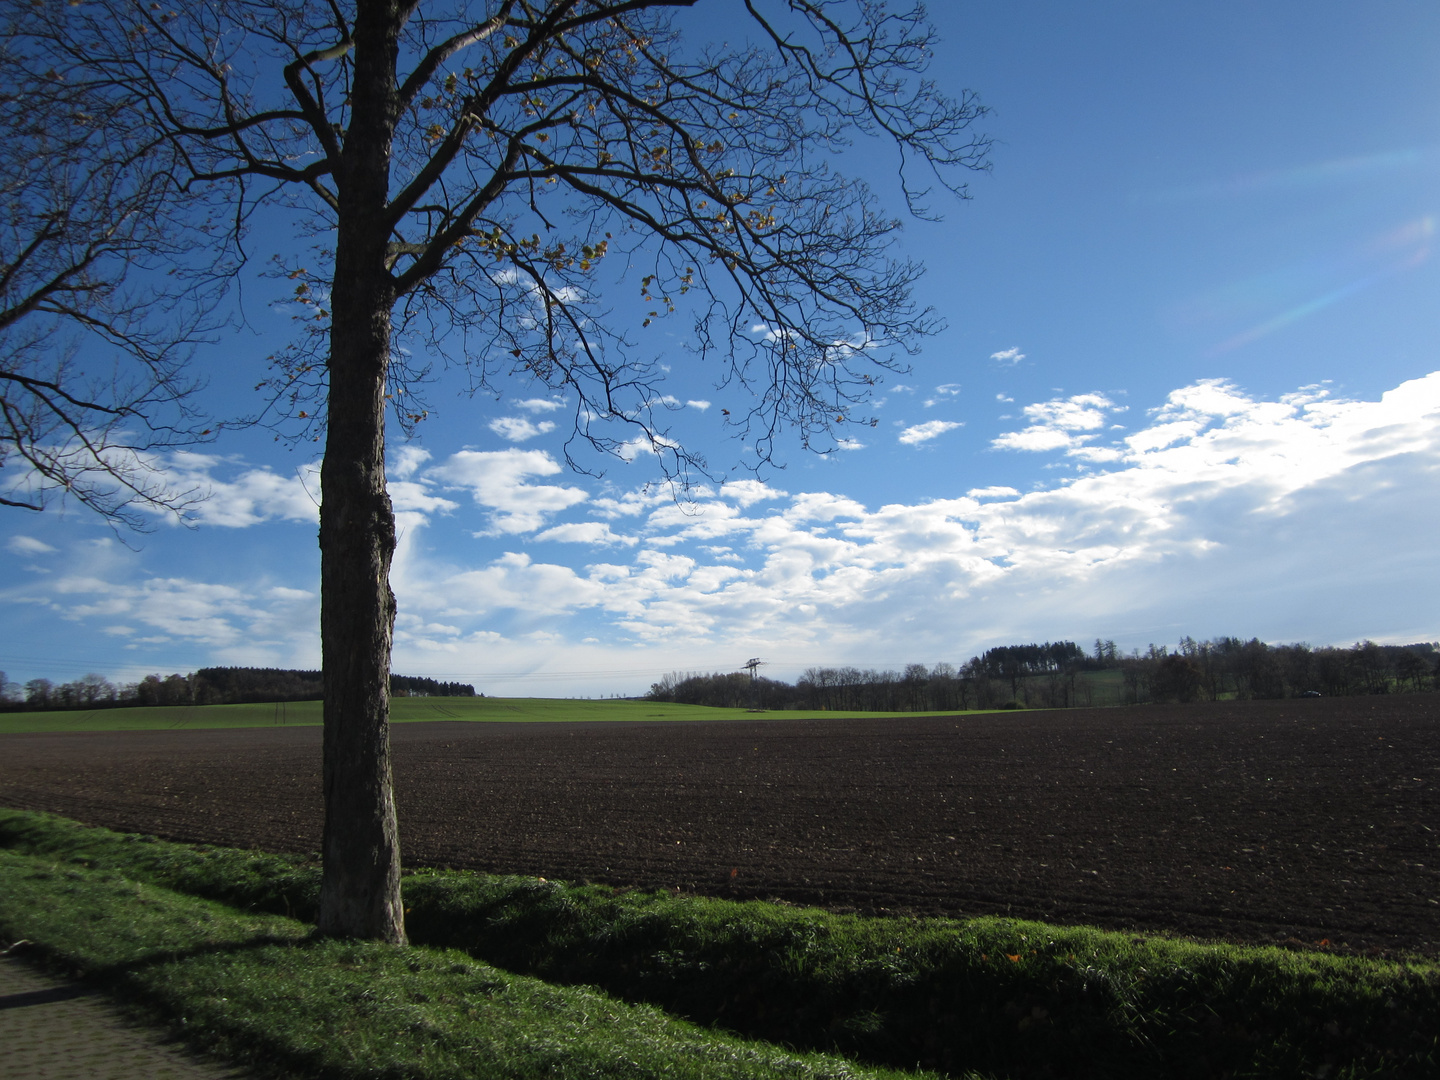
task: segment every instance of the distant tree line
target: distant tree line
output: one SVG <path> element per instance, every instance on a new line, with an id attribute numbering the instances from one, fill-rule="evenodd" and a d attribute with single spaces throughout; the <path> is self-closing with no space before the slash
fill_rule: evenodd
<path id="1" fill-rule="evenodd" d="M 1111 641 L 1097 640 L 1091 653 L 1069 641 L 995 647 L 957 667 L 949 663 L 909 664 L 902 670 L 809 667 L 794 684 L 744 673 L 671 673 L 652 685 L 646 697 L 657 701 L 735 708 L 905 712 L 1017 707 L 1059 708 L 1117 703 L 1153 703 L 1371 694 L 1440 690 L 1440 643 L 1383 646 L 1367 640 L 1348 648 L 1277 645 L 1225 636 L 1202 642 L 1186 636 L 1174 650 L 1154 645 L 1125 654 Z"/>
<path id="2" fill-rule="evenodd" d="M 46 678 L 33 679 L 22 685 L 8 682 L 0 671 L 0 704 L 9 711 L 85 709 L 131 706 L 158 706 L 260 703 L 321 700 L 324 680 L 320 671 L 245 667 L 214 667 L 200 669 L 187 675 L 148 675 L 135 683 L 116 684 L 100 674 L 88 674 L 76 680 L 58 684 Z M 391 675 L 391 696 L 477 696 L 473 685 L 424 677 Z"/>
<path id="3" fill-rule="evenodd" d="M 1115 663 L 1123 675 L 1126 700 L 1134 702 L 1239 699 L 1274 699 L 1304 696 L 1346 696 L 1440 689 L 1440 643 L 1381 645 L 1367 640 L 1348 647 L 1311 647 L 1305 644 L 1275 645 L 1225 636 L 1202 642 L 1186 636 L 1174 651 L 1152 645 L 1145 651 L 1117 657 Z"/>

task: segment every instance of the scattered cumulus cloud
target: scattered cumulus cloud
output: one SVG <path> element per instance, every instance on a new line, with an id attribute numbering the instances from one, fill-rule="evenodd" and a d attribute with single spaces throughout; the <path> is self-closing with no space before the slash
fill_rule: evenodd
<path id="1" fill-rule="evenodd" d="M 562 400 L 537 398 L 532 398 L 512 402 L 513 407 L 533 413 L 553 412 L 564 407 L 566 403 Z"/>
<path id="2" fill-rule="evenodd" d="M 408 477 L 418 523 L 447 510 L 436 491 L 467 490 L 501 541 L 467 561 L 405 541 L 396 558 L 398 664 L 443 657 L 443 670 L 529 672 L 558 664 L 614 673 L 652 664 L 664 670 L 740 662 L 747 655 L 773 656 L 777 663 L 891 663 L 890 658 L 959 660 L 993 643 L 1061 635 L 1138 636 L 1186 619 L 1178 634 L 1254 633 L 1272 640 L 1338 640 L 1378 632 L 1360 621 L 1383 609 L 1394 633 L 1433 639 L 1437 589 L 1428 573 L 1440 506 L 1422 496 L 1440 481 L 1440 377 L 1440 372 L 1398 386 L 1374 401 L 1340 400 L 1316 386 L 1273 400 L 1253 397 L 1231 381 L 1206 379 L 1176 390 L 1125 433 L 1109 433 L 1118 405 L 1100 393 L 1061 397 L 1026 407 L 1026 439 L 998 446 L 1085 464 L 1087 470 L 1030 491 L 996 484 L 909 502 L 868 505 L 837 491 L 786 492 L 752 480 L 693 492 L 695 504 L 682 507 L 662 490 L 606 491 L 598 497 L 554 480 L 563 466 L 541 450 L 468 451 L 418 463 Z M 317 602 L 313 592 L 262 580 L 216 581 L 144 573 L 142 555 L 101 543 L 55 554 L 56 569 L 4 594 L 135 645 L 144 640 L 186 642 L 219 662 L 291 664 L 313 638 Z M 576 546 L 546 549 L 545 558 L 498 549 L 520 533 Z M 1047 431 L 1061 436 L 1049 449 L 1035 445 Z"/>
<path id="3" fill-rule="evenodd" d="M 233 528 L 244 528 L 275 520 L 317 522 L 320 490 L 318 461 L 298 467 L 291 475 L 282 475 L 268 468 L 248 468 L 237 460 L 199 453 L 183 452 L 174 454 L 162 470 L 167 484 L 172 490 L 194 490 L 206 496 L 194 509 L 193 516 L 197 524 Z M 239 468 L 233 479 L 223 479 L 218 475 Z"/>
<path id="4" fill-rule="evenodd" d="M 658 455 L 658 450 L 677 449 L 680 444 L 662 435 L 647 436 L 642 434 L 617 446 L 614 451 L 615 455 L 628 464 L 646 455 Z"/>
<path id="5" fill-rule="evenodd" d="M 135 643 L 182 641 L 212 649 L 215 657 L 241 657 L 234 662 L 277 666 L 282 660 L 313 656 L 314 648 L 297 647 L 297 640 L 310 637 L 319 615 L 317 594 L 266 582 L 216 583 L 175 576 L 133 579 L 107 572 L 103 577 L 78 571 L 49 582 L 50 604 L 66 619 L 78 622 L 95 617 L 105 621 L 102 633 L 131 640 L 141 627 L 149 633 Z"/>
<path id="6" fill-rule="evenodd" d="M 957 422 L 935 420 L 904 428 L 898 437 L 899 442 L 908 445 L 916 445 L 933 439 L 949 431 L 964 426 Z"/>
<path id="7" fill-rule="evenodd" d="M 522 442 L 553 431 L 556 425 L 550 421 L 541 421 L 537 423 L 522 417 L 499 417 L 490 421 L 488 426 L 491 431 L 511 442 Z"/>
<path id="8" fill-rule="evenodd" d="M 1000 364 L 1009 365 L 1015 365 L 1026 358 L 1024 353 L 1022 353 L 1018 347 L 1013 347 L 990 354 L 990 359 Z"/>
<path id="9" fill-rule="evenodd" d="M 619 545 L 634 546 L 639 542 L 638 537 L 614 533 L 608 524 L 600 522 L 575 522 L 555 526 L 537 534 L 535 540 L 600 545 Z"/>
<path id="10" fill-rule="evenodd" d="M 937 386 L 934 390 L 934 396 L 924 399 L 923 407 L 930 408 L 938 404 L 944 403 L 947 399 L 952 399 L 959 396 L 962 388 L 960 384 L 951 383 Z"/>
<path id="11" fill-rule="evenodd" d="M 403 445 L 392 452 L 388 471 L 391 476 L 404 480 L 409 479 L 418 469 L 433 457 L 429 451 L 415 445 Z"/>
<path id="12" fill-rule="evenodd" d="M 741 508 L 746 508 L 758 502 L 783 498 L 787 496 L 788 492 L 770 487 L 757 479 L 744 479 L 725 483 L 720 487 L 720 497 L 736 502 Z"/>
<path id="13" fill-rule="evenodd" d="M 1123 411 L 1126 407 L 1117 405 L 1103 394 L 1087 393 L 1025 406 L 1022 413 L 1030 425 L 1021 431 L 1002 434 L 991 442 L 994 448 L 1040 452 L 1061 449 L 1076 449 L 1098 437 L 1093 433 L 1106 427 L 1110 414 Z"/>
<path id="14" fill-rule="evenodd" d="M 689 407 L 696 409 L 702 412 L 706 411 L 711 407 L 712 403 L 707 400 L 688 400 L 684 403 Z"/>
<path id="15" fill-rule="evenodd" d="M 1068 435 L 1052 449 L 1067 458 L 1073 449 L 1105 468 L 1026 493 L 1006 484 L 971 488 L 962 495 L 871 508 L 836 492 L 783 493 L 753 480 L 737 482 L 685 509 L 643 493 L 611 500 L 637 519 L 638 543 L 632 560 L 547 571 L 553 592 L 533 602 L 607 625 L 633 649 L 683 641 L 705 650 L 750 640 L 809 656 L 874 655 L 875 641 L 952 642 L 979 633 L 989 642 L 1071 626 L 1107 633 L 1162 597 L 1181 596 L 1187 610 L 1210 611 L 1199 601 L 1216 571 L 1235 581 L 1260 579 L 1272 590 L 1276 573 L 1299 575 L 1307 596 L 1327 565 L 1347 562 L 1333 524 L 1352 520 L 1359 499 L 1371 515 L 1410 514 L 1440 524 L 1440 511 L 1411 496 L 1440 477 L 1440 379 L 1440 373 L 1394 390 L 1378 402 L 1336 402 L 1317 393 L 1274 401 L 1255 400 L 1227 382 L 1198 383 L 1172 393 L 1140 432 L 1115 447 L 1073 446 L 1067 436 L 1095 434 L 1118 407 L 1105 395 L 1090 394 L 1044 402 L 1026 412 L 1032 426 Z M 500 561 L 486 571 L 523 612 L 542 564 Z M 1133 438 L 1175 423 L 1199 423 L 1186 434 Z M 446 579 L 431 585 L 435 603 L 451 603 L 457 594 Z M 1396 470 L 1391 485 L 1376 483 L 1376 468 Z M 1297 540 L 1275 542 L 1295 520 Z M 598 540 L 606 534 L 587 529 L 573 535 Z M 924 628 L 910 621 L 924 611 Z"/>
<path id="16" fill-rule="evenodd" d="M 44 542 L 32 537 L 21 535 L 11 536 L 6 545 L 7 549 L 16 554 L 28 556 L 46 554 L 56 552 L 56 548 Z"/>
<path id="17" fill-rule="evenodd" d="M 432 493 L 425 484 L 400 480 L 391 480 L 386 484 L 396 513 L 411 512 L 427 513 L 448 512 L 458 509 L 458 503 Z"/>
<path id="18" fill-rule="evenodd" d="M 511 449 L 502 451 L 461 451 L 428 472 L 431 477 L 456 488 L 468 489 L 476 504 L 491 510 L 491 529 L 478 535 L 515 534 L 535 531 L 545 525 L 550 515 L 587 500 L 587 493 L 577 487 L 530 483 L 533 478 L 555 476 L 563 471 L 563 466 L 545 451 Z"/>

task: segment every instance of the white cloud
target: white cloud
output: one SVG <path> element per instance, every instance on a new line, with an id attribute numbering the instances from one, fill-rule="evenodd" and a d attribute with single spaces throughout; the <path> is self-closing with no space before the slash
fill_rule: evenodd
<path id="1" fill-rule="evenodd" d="M 549 516 L 586 500 L 588 494 L 579 488 L 528 483 L 531 478 L 553 476 L 564 470 L 546 451 L 511 449 L 491 452 L 461 451 L 430 471 L 430 477 L 455 487 L 468 488 L 476 504 L 492 509 L 490 535 L 531 532 L 544 526 Z"/>
<path id="2" fill-rule="evenodd" d="M 1304 609 L 1274 602 L 1276 588 L 1288 588 L 1323 605 L 1344 592 L 1345 569 L 1370 562 L 1375 573 L 1429 581 L 1356 555 L 1374 545 L 1374 537 L 1336 540 L 1368 519 L 1393 548 L 1399 537 L 1415 537 L 1392 552 L 1397 566 L 1424 565 L 1440 511 L 1413 493 L 1431 489 L 1440 474 L 1440 379 L 1440 373 L 1388 393 L 1380 402 L 1254 401 L 1227 384 L 1179 389 L 1152 418 L 1156 429 L 1204 407 L 1211 424 L 1176 441 L 1138 439 L 1115 448 L 1080 447 L 1108 468 L 1027 495 L 1006 484 L 972 488 L 963 496 L 869 508 L 842 495 L 818 492 L 705 502 L 685 509 L 647 497 L 616 504 L 642 520 L 643 543 L 631 563 L 591 566 L 584 577 L 567 567 L 503 559 L 485 570 L 487 612 L 509 607 L 526 618 L 534 605 L 609 631 L 598 636 L 618 648 L 766 649 L 777 656 L 875 662 L 879 655 L 946 656 L 955 661 L 995 641 L 1062 635 L 1142 633 L 1159 618 L 1153 609 L 1175 597 L 1166 626 L 1180 614 L 1196 622 L 1178 632 L 1274 634 L 1280 614 Z M 1027 417 L 1061 434 L 1089 434 L 1116 407 L 1101 395 L 1081 395 L 1032 409 Z M 448 605 L 459 592 L 452 579 L 435 585 L 430 604 Z M 760 505 L 777 500 L 782 513 L 760 513 Z M 1396 514 L 1420 521 L 1397 525 Z"/>
<path id="3" fill-rule="evenodd" d="M 733 501 L 743 508 L 747 508 L 757 502 L 785 497 L 789 493 L 768 486 L 759 480 L 751 479 L 727 482 L 721 486 L 720 496 Z"/>
<path id="4" fill-rule="evenodd" d="M 117 566 L 111 562 L 104 577 L 76 572 L 49 583 L 51 603 L 64 618 L 78 622 L 97 617 L 109 623 L 102 632 L 115 636 L 133 637 L 137 625 L 160 633 L 138 641 L 180 641 L 207 648 L 218 661 L 274 666 L 281 662 L 313 662 L 313 628 L 318 618 L 318 600 L 313 592 L 275 586 L 267 582 L 217 583 L 178 577 L 152 577 L 136 580 L 115 573 Z"/>
<path id="5" fill-rule="evenodd" d="M 513 407 L 534 413 L 551 412 L 564 408 L 566 403 L 562 400 L 533 398 L 513 402 Z"/>
<path id="6" fill-rule="evenodd" d="M 593 515 L 612 520 L 622 517 L 636 516 L 656 506 L 673 502 L 675 496 L 663 484 L 625 492 L 616 496 L 604 496 L 593 499 L 590 505 L 590 511 Z M 695 498 L 708 497 L 712 494 L 708 488 L 701 486 L 691 490 Z"/>
<path id="7" fill-rule="evenodd" d="M 499 417 L 490 421 L 488 426 L 491 431 L 511 442 L 522 442 L 553 431 L 556 425 L 550 421 L 533 422 L 523 417 Z"/>
<path id="8" fill-rule="evenodd" d="M 17 534 L 9 539 L 6 546 L 11 552 L 22 555 L 38 555 L 56 552 L 56 548 L 35 538 Z"/>
<path id="9" fill-rule="evenodd" d="M 388 470 L 391 475 L 402 480 L 410 479 L 420 466 L 431 460 L 432 455 L 429 451 L 415 445 L 403 445 L 392 453 L 392 462 Z"/>
<path id="10" fill-rule="evenodd" d="M 1039 452 L 1060 449 L 1077 449 L 1098 436 L 1089 433 L 1105 428 L 1108 420 L 1107 413 L 1124 411 L 1126 407 L 1117 405 L 1103 394 L 1089 393 L 1025 406 L 1022 413 L 1031 424 L 1021 431 L 1005 433 L 991 441 L 994 448 Z"/>
<path id="11" fill-rule="evenodd" d="M 903 430 L 898 437 L 899 442 L 909 445 L 914 445 L 931 440 L 949 431 L 963 426 L 961 423 L 935 420 L 907 427 Z"/>
<path id="12" fill-rule="evenodd" d="M 576 487 L 540 483 L 563 469 L 543 451 L 464 452 L 411 474 L 420 499 L 445 482 L 471 491 L 499 532 L 534 532 L 557 543 L 535 558 L 522 552 L 438 555 L 435 544 L 403 539 L 396 561 L 398 663 L 419 671 L 494 672 L 497 685 L 528 693 L 556 692 L 538 673 L 558 667 L 592 670 L 589 685 L 641 690 L 665 670 L 720 667 L 765 654 L 784 678 L 815 662 L 890 667 L 911 660 L 960 662 L 987 646 L 1016 640 L 1109 637 L 1127 646 L 1179 635 L 1255 634 L 1270 640 L 1344 641 L 1366 636 L 1435 640 L 1440 583 L 1431 571 L 1440 504 L 1424 496 L 1440 482 L 1440 376 L 1440 371 L 1367 402 L 1334 400 L 1315 389 L 1264 401 L 1218 379 L 1181 387 L 1121 438 L 1106 431 L 1117 408 L 1100 394 L 1058 399 L 1027 409 L 1029 426 L 1063 434 L 1057 458 L 1086 464 L 1086 471 L 1032 492 L 1003 484 L 970 487 L 936 476 L 934 498 L 869 506 L 840 492 L 784 493 L 752 481 L 681 507 L 663 490 L 612 491 L 592 502 Z M 149 638 L 181 641 L 241 662 L 288 663 L 314 645 L 314 594 L 263 582 L 146 576 L 132 569 L 140 555 L 113 544 L 64 546 L 55 572 L 3 592 L 5 600 L 107 630 L 128 647 Z M 1114 445 L 1072 444 L 1074 435 L 1116 438 Z M 625 522 L 623 536 L 585 515 Z"/>
<path id="13" fill-rule="evenodd" d="M 233 528 L 244 528 L 275 520 L 318 522 L 319 462 L 314 462 L 298 467 L 292 476 L 281 475 L 267 468 L 247 468 L 232 480 L 217 479 L 213 473 L 238 465 L 235 460 L 197 453 L 181 452 L 174 455 L 164 470 L 168 485 L 174 490 L 197 490 L 209 496 L 194 509 L 195 520 L 201 524 Z"/>
<path id="14" fill-rule="evenodd" d="M 608 524 L 597 522 L 577 522 L 559 525 L 546 530 L 536 535 L 535 540 L 604 545 L 612 545 L 619 544 L 633 546 L 639 542 L 638 537 L 614 533 Z"/>
<path id="15" fill-rule="evenodd" d="M 432 494 L 425 484 L 411 481 L 393 480 L 388 482 L 387 487 L 396 513 L 403 512 L 431 513 L 455 511 L 459 505 L 448 499 Z"/>
<path id="16" fill-rule="evenodd" d="M 863 518 L 866 513 L 865 507 L 855 500 L 825 492 L 800 493 L 793 498 L 791 507 L 782 513 L 787 520 L 796 522 L 819 521 L 832 521 L 842 518 Z"/>
<path id="17" fill-rule="evenodd" d="M 688 400 L 684 403 L 689 407 L 694 408 L 703 412 L 707 410 L 711 407 L 712 403 L 707 400 Z"/>
<path id="18" fill-rule="evenodd" d="M 1014 365 L 1025 359 L 1025 355 L 1020 351 L 1018 347 L 1013 347 L 990 354 L 990 359 L 998 363 L 1005 364 Z"/>
<path id="19" fill-rule="evenodd" d="M 614 451 L 615 455 L 628 464 L 644 456 L 657 454 L 657 449 L 677 449 L 679 444 L 662 435 L 657 434 L 652 437 L 641 435 L 620 444 Z"/>

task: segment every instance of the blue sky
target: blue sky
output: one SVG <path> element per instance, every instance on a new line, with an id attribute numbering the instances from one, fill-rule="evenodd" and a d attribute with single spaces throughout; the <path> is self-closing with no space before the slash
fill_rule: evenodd
<path id="1" fill-rule="evenodd" d="M 1224 633 L 1317 644 L 1437 639 L 1440 455 L 1440 270 L 1432 256 L 1440 197 L 1440 8 L 1426 2 L 1277 3 L 941 3 L 930 10 L 943 39 L 932 72 L 946 88 L 974 88 L 994 110 L 983 126 L 996 140 L 992 172 L 972 178 L 968 203 L 933 202 L 945 220 L 908 222 L 901 246 L 929 267 L 918 296 L 946 319 L 905 376 L 886 379 L 871 408 L 879 423 L 825 458 L 782 442 L 780 468 L 700 488 L 688 504 L 655 487 L 654 459 L 641 453 L 594 478 L 562 469 L 566 408 L 535 387 L 511 386 L 500 401 L 431 389 L 435 414 L 412 444 L 392 433 L 391 474 L 403 531 L 393 579 L 400 605 L 395 670 L 463 678 L 487 693 L 570 695 L 640 692 L 665 671 L 730 670 L 757 654 L 782 678 L 817 664 L 959 663 L 988 646 L 1028 640 L 1113 638 L 1123 649 Z M 163 521 L 127 545 L 84 511 L 0 515 L 0 593 L 8 616 L 0 664 L 12 680 L 100 672 L 118 680 L 218 663 L 308 667 L 318 664 L 314 460 L 252 430 L 163 463 L 177 478 L 213 490 L 191 530 Z M 747 448 L 723 436 L 720 393 L 686 353 L 678 322 L 649 339 L 669 366 L 676 430 L 720 467 L 743 464 Z M 241 412 L 287 319 L 256 298 L 263 282 L 246 296 L 250 326 L 198 357 L 219 407 Z M 878 147 L 859 146 L 844 163 L 889 199 L 893 161 Z M 736 26 L 717 5 L 700 4 L 697 38 Z"/>

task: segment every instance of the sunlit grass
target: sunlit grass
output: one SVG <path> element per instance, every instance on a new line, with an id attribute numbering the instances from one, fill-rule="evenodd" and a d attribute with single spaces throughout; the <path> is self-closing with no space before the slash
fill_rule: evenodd
<path id="1" fill-rule="evenodd" d="M 839 1051 L 858 1061 L 1020 1077 L 1069 1073 L 1064 1063 L 1085 1060 L 1095 1075 L 1430 1077 L 1440 1073 L 1440 972 L 1430 958 L 1383 959 L 1200 942 L 992 918 L 966 920 L 873 918 L 765 903 L 632 892 L 509 876 L 426 871 L 405 878 L 405 900 L 413 941 L 458 949 L 479 961 L 565 985 L 585 984 L 698 1021 L 797 1047 Z M 172 844 L 87 828 L 42 815 L 0 810 L 0 847 L 39 856 L 55 868 L 112 873 L 265 911 L 312 912 L 319 869 L 303 858 Z"/>
<path id="2" fill-rule="evenodd" d="M 453 950 L 316 940 L 305 924 L 281 917 L 250 914 L 132 880 L 119 873 L 0 850 L 0 935 L 29 943 L 29 951 L 116 990 L 200 1048 L 305 1073 L 428 1078 L 665 1077 L 724 1080 L 881 1078 L 902 1075 L 825 1055 L 797 1052 L 700 1028 L 649 1006 L 628 1004 L 591 988 L 551 985 L 534 978 L 512 975 Z"/>
<path id="3" fill-rule="evenodd" d="M 603 700 L 475 697 L 432 698 L 408 697 L 391 700 L 391 721 L 397 723 L 432 721 L 531 722 L 623 722 L 754 719 L 857 718 L 910 717 L 951 714 L 794 711 L 752 713 L 746 710 L 614 699 Z M 280 703 L 192 706 L 136 707 L 94 710 L 0 713 L 0 735 L 39 732 L 112 731 L 312 726 L 322 723 L 321 701 Z"/>

